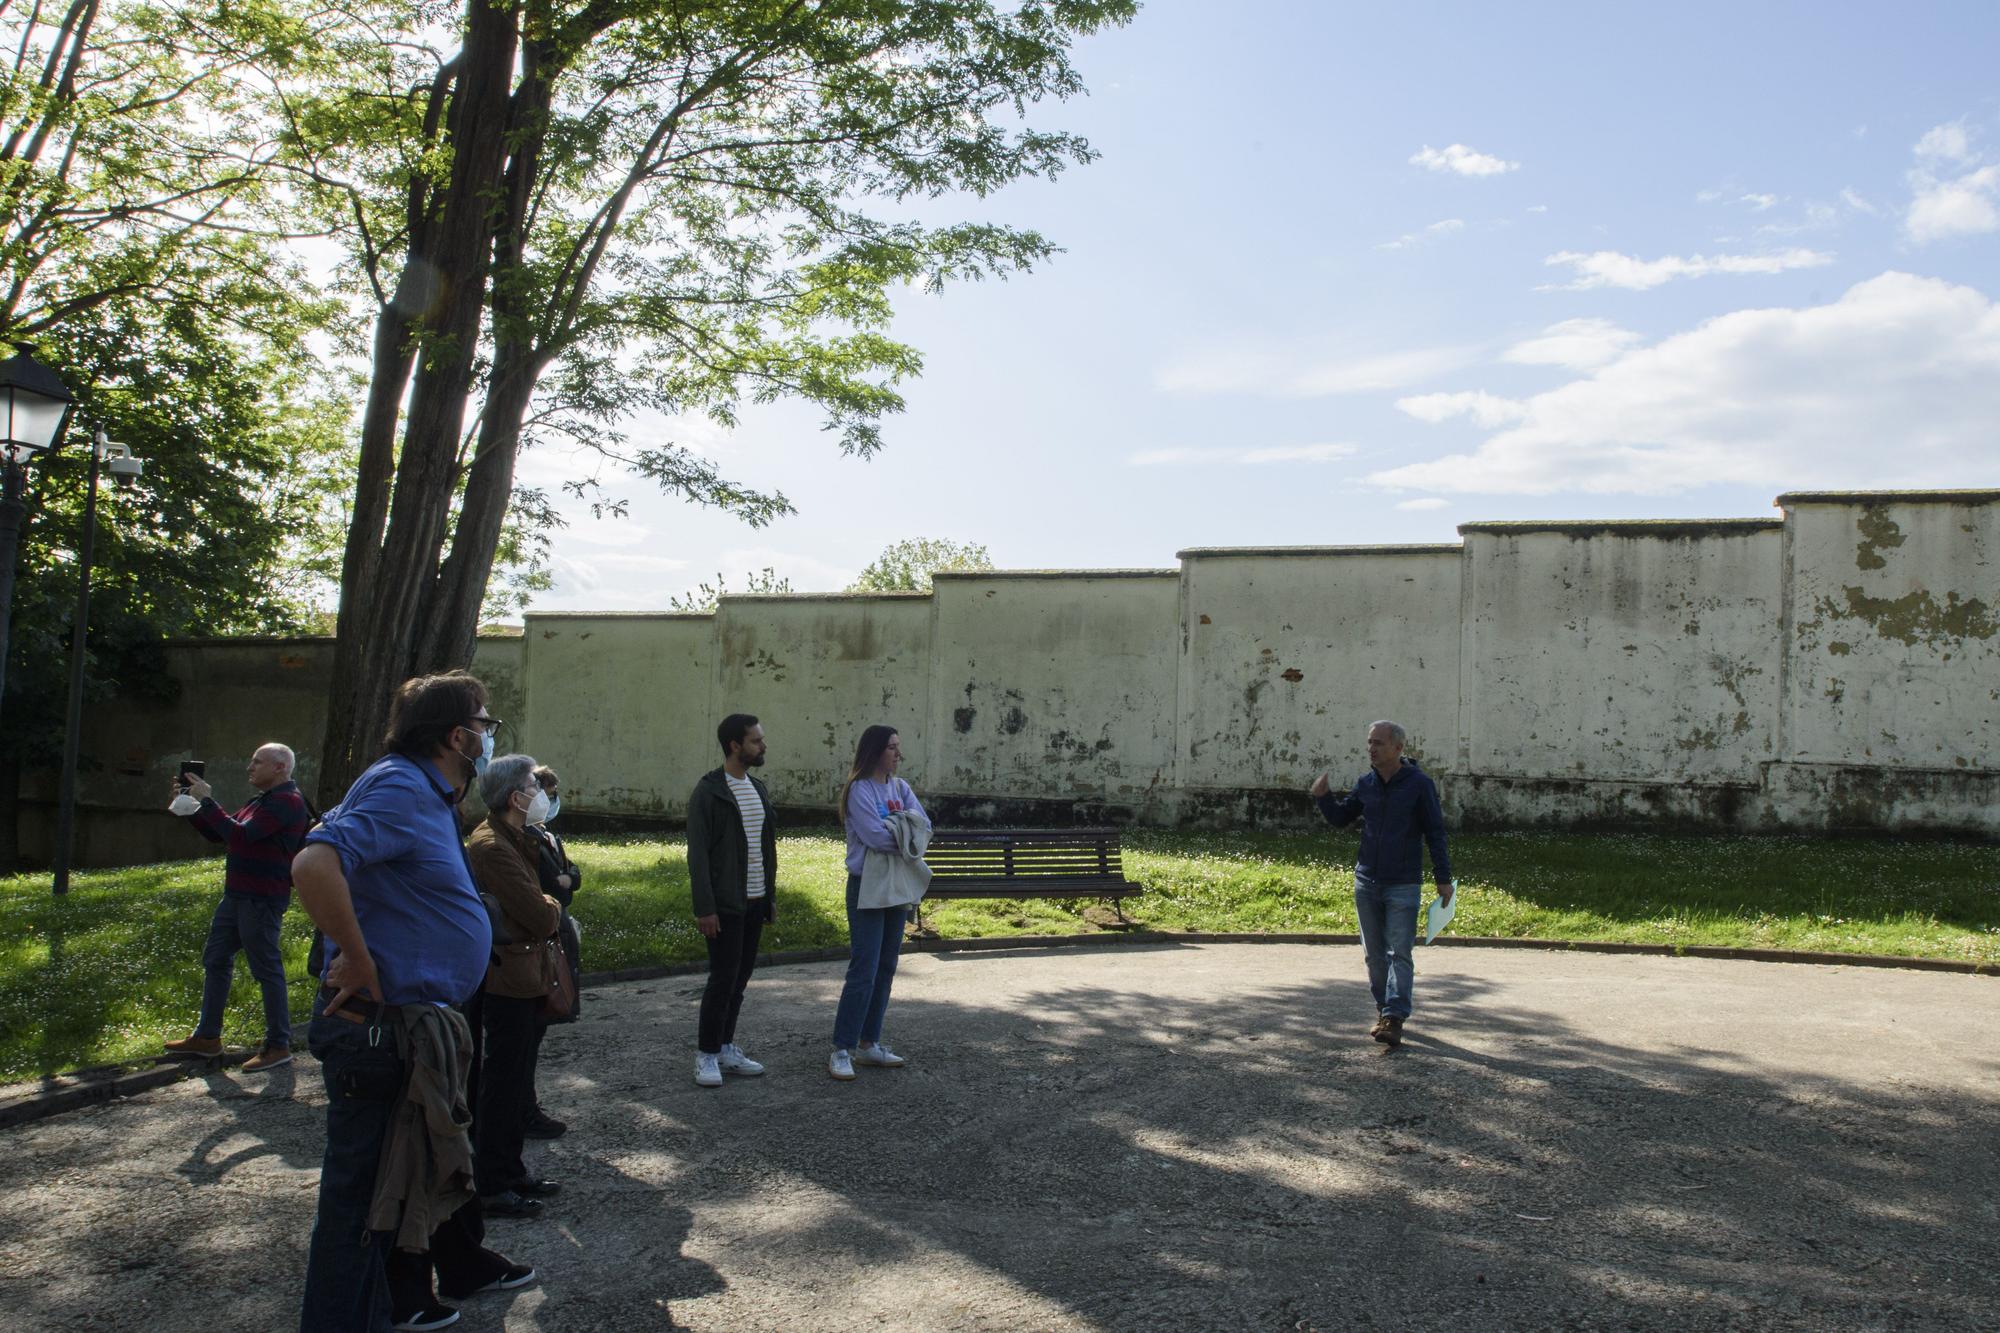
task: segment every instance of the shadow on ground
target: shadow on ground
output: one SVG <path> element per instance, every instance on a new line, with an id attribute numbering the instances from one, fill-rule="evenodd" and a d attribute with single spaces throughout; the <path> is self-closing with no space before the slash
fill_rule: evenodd
<path id="1" fill-rule="evenodd" d="M 1991 1023 L 2000 991 L 1986 978 L 1463 951 L 1420 978 L 1419 1019 L 1396 1054 L 1365 1040 L 1368 1003 L 1347 949 L 1164 946 L 1113 951 L 910 958 L 891 1020 L 912 1065 L 833 1085 L 822 1067 L 838 967 L 775 968 L 754 982 L 742 1035 L 772 1074 L 709 1093 L 687 1077 L 698 977 L 598 990 L 578 1025 L 549 1037 L 543 1099 L 574 1128 L 536 1161 L 567 1188 L 549 1221 L 493 1224 L 493 1244 L 543 1270 L 541 1288 L 469 1301 L 463 1329 L 934 1328 L 1759 1327 L 1989 1328 L 2000 1297 L 1989 1240 L 2000 1219 L 2000 1103 L 1990 1054 L 1949 1049 L 1926 1070 L 1883 1041 L 1934 1041 L 1938 1022 Z M 318 1153 L 317 1069 L 301 1063 L 294 1092 L 234 1075 L 11 1133 L 0 1168 L 0 1321 L 11 1327 L 284 1327 L 296 1296 Z M 1722 1009 L 1703 1014 L 1681 985 L 1687 977 L 1725 978 Z M 232 1299 L 226 1310 L 190 1298 L 189 1272 Z M 1847 1032 L 1829 997 L 1876 1016 Z M 1971 1016 L 1921 1009 L 1964 994 Z"/>

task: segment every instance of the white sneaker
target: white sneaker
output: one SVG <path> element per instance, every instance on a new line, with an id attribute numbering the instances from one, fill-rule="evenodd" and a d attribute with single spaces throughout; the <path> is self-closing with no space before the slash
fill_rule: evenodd
<path id="1" fill-rule="evenodd" d="M 724 1045 L 718 1058 L 720 1068 L 723 1073 L 744 1076 L 758 1076 L 765 1073 L 765 1066 L 749 1057 L 734 1043 Z"/>
<path id="2" fill-rule="evenodd" d="M 718 1055 L 698 1052 L 695 1064 L 695 1082 L 701 1087 L 721 1087 L 723 1080 Z"/>
<path id="3" fill-rule="evenodd" d="M 878 1041 L 875 1045 L 858 1047 L 851 1056 L 854 1064 L 889 1068 L 901 1067 L 907 1063 L 905 1059 L 894 1052 L 884 1044 Z"/>
<path id="4" fill-rule="evenodd" d="M 836 1049 L 832 1052 L 829 1062 L 829 1072 L 834 1079 L 844 1081 L 853 1080 L 856 1076 L 849 1051 L 842 1049 Z"/>

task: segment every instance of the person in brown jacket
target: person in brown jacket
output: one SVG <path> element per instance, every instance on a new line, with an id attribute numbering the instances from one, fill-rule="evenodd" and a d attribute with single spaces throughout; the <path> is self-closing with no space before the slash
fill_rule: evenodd
<path id="1" fill-rule="evenodd" d="M 490 1216 L 537 1217 L 543 1210 L 541 1199 L 559 1192 L 558 1183 L 530 1177 L 522 1157 L 526 1117 L 532 1102 L 532 1051 L 551 982 L 551 948 L 561 920 L 561 904 L 541 891 L 537 868 L 539 853 L 525 826 L 546 818 L 548 799 L 534 776 L 535 760 L 522 754 L 495 758 L 480 776 L 480 790 L 489 812 L 467 839 L 466 854 L 479 891 L 497 906 L 492 962 L 481 992 L 468 1007 L 480 1053 L 473 1107 L 474 1177 L 484 1210 Z"/>

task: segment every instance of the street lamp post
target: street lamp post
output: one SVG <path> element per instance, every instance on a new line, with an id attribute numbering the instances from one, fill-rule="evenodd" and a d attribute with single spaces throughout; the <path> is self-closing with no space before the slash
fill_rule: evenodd
<path id="1" fill-rule="evenodd" d="M 19 534 L 24 514 L 25 465 L 58 444 L 75 402 L 57 374 L 19 351 L 0 365 L 0 428 L 4 428 L 4 438 L 0 438 L 0 697 L 4 696 L 6 662 L 9 654 L 12 595 L 17 564 Z"/>
<path id="2" fill-rule="evenodd" d="M 72 850 L 82 705 L 100 462 L 108 465 L 119 484 L 128 484 L 143 472 L 143 464 L 126 445 L 110 441 L 99 428 L 92 439 L 80 551 L 79 588 L 72 633 L 66 736 L 60 780 L 58 818 L 54 853 L 53 890 L 58 896 L 67 893 Z"/>

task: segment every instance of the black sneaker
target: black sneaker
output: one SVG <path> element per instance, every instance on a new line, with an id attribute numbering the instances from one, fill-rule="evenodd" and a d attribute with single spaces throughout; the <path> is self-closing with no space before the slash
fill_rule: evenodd
<path id="1" fill-rule="evenodd" d="M 533 1219 L 543 1216 L 544 1206 L 538 1199 L 526 1197 L 517 1191 L 510 1189 L 499 1194 L 479 1197 L 483 1212 L 489 1217 Z"/>
<path id="2" fill-rule="evenodd" d="M 562 1188 L 560 1182 L 554 1180 L 530 1178 L 515 1182 L 511 1188 L 516 1193 L 529 1198 L 546 1198 L 558 1195 Z"/>
<path id="3" fill-rule="evenodd" d="M 436 1330 L 448 1327 L 459 1321 L 461 1312 L 449 1306 L 435 1305 L 399 1319 L 392 1324 L 392 1328 L 400 1333 L 423 1333 L 428 1330 Z"/>
<path id="4" fill-rule="evenodd" d="M 524 1125 L 524 1134 L 527 1138 L 541 1140 L 552 1140 L 560 1137 L 566 1133 L 568 1128 L 566 1123 L 547 1116 L 538 1109 L 527 1118 Z"/>
<path id="5" fill-rule="evenodd" d="M 528 1265 L 510 1265 L 499 1275 L 482 1285 L 468 1291 L 446 1293 L 454 1299 L 463 1299 L 469 1296 L 489 1291 L 518 1289 L 530 1285 L 536 1281 L 537 1275 L 536 1270 Z"/>

